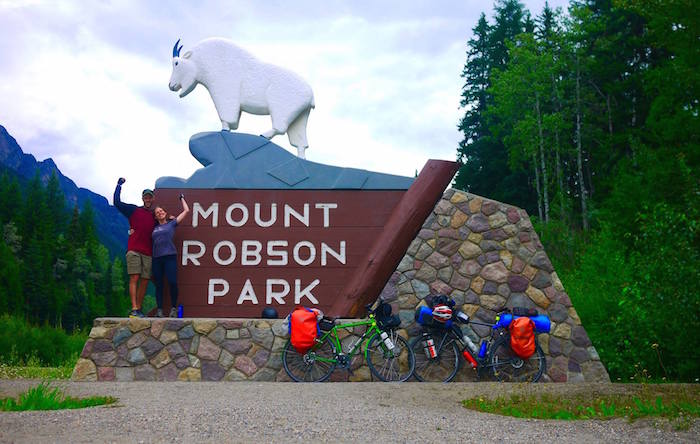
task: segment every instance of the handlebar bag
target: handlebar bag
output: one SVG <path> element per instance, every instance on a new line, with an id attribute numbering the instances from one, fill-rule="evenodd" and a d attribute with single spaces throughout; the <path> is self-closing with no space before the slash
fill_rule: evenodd
<path id="1" fill-rule="evenodd" d="M 533 355 L 535 351 L 535 326 L 533 321 L 527 317 L 518 317 L 511 322 L 509 327 L 510 333 L 510 342 L 511 348 L 516 355 L 523 359 L 527 359 Z"/>

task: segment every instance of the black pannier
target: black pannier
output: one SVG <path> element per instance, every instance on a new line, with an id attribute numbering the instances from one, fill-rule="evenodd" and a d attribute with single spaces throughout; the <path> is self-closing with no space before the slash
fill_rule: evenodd
<path id="1" fill-rule="evenodd" d="M 390 304 L 383 302 L 381 302 L 375 311 L 375 317 L 377 321 L 379 328 L 383 330 L 387 330 L 397 328 L 401 323 L 401 318 L 397 315 L 392 315 L 392 308 Z"/>

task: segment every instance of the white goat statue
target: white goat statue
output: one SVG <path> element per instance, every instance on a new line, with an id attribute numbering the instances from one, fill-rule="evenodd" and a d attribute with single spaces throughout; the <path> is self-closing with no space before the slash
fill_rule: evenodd
<path id="1" fill-rule="evenodd" d="M 296 147 L 300 158 L 305 158 L 305 151 L 308 146 L 306 131 L 307 120 L 311 109 L 315 107 L 313 92 L 309 84 L 295 73 L 283 68 L 260 61 L 251 54 L 228 40 L 219 38 L 204 39 L 180 57 L 182 45 L 178 47 L 179 39 L 173 48 L 173 69 L 169 84 L 170 91 L 180 91 L 179 96 L 184 97 L 201 83 L 209 92 L 221 121 L 223 130 L 237 130 L 241 111 L 258 115 L 271 115 L 272 128 L 261 135 L 269 139 L 277 135 L 287 133 L 291 145 Z"/>

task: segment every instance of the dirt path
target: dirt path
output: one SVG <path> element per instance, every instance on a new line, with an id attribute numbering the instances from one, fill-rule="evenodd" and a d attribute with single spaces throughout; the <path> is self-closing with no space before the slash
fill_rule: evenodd
<path id="1" fill-rule="evenodd" d="M 241 382 L 231 383 L 166 383 L 144 382 L 120 383 L 90 383 L 56 382 L 72 396 L 109 395 L 119 398 L 118 405 L 69 411 L 0 413 L 0 442 L 11 442 L 330 442 L 493 442 L 497 441 L 516 442 L 700 442 L 700 421 L 695 420 L 688 431 L 676 431 L 664 421 L 638 421 L 631 424 L 624 420 L 588 421 L 522 420 L 470 411 L 461 407 L 460 401 L 468 397 L 518 393 L 556 393 L 574 396 L 595 393 L 622 394 L 640 390 L 639 386 L 608 384 L 555 384 L 513 385 L 493 383 L 348 383 L 314 384 Z M 0 380 L 0 397 L 14 396 L 39 382 L 26 380 Z"/>

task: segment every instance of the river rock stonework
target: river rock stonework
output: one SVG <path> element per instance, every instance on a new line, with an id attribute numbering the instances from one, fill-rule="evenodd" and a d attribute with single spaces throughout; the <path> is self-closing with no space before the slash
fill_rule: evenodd
<path id="1" fill-rule="evenodd" d="M 425 222 L 379 297 L 391 304 L 402 320 L 400 333 L 405 337 L 419 337 L 422 328 L 414 322 L 414 313 L 429 294 L 448 294 L 471 318 L 491 324 L 499 308 L 516 306 L 534 308 L 552 319 L 551 332 L 537 336 L 547 359 L 547 370 L 542 380 L 553 382 L 609 382 L 609 377 L 524 210 L 457 190 L 447 190 Z M 72 380 L 93 381 L 131 381 L 135 380 L 192 381 L 290 381 L 282 366 L 282 350 L 288 338 L 286 322 L 281 320 L 241 319 L 97 318 L 72 375 Z M 371 374 L 362 356 L 356 356 L 351 365 L 352 372 L 337 368 L 330 381 L 371 381 Z M 489 327 L 462 328 L 476 343 L 490 334 Z M 476 373 L 463 364 L 456 381 L 473 381 Z M 344 344 L 354 340 L 361 331 L 339 333 Z"/>
<path id="2" fill-rule="evenodd" d="M 454 299 L 458 306 L 473 319 L 492 324 L 498 310 L 504 307 L 521 307 L 534 308 L 550 317 L 553 325 L 549 334 L 540 334 L 538 338 L 547 360 L 547 370 L 542 380 L 557 382 L 610 382 L 609 377 L 542 245 L 525 210 L 461 191 L 451 189 L 446 191 L 425 222 L 379 297 L 391 304 L 402 319 L 402 325 L 411 337 L 420 335 L 422 329 L 412 319 L 417 306 L 425 305 L 425 297 L 431 294 L 445 294 Z M 490 335 L 489 327 L 462 328 L 476 343 Z M 456 380 L 473 380 L 472 370 L 463 365 Z"/>
<path id="3" fill-rule="evenodd" d="M 231 381 L 244 380 L 267 381 L 290 381 L 282 367 L 282 350 L 288 338 L 286 321 L 282 320 L 236 319 L 205 319 L 187 318 L 183 319 L 155 318 L 134 319 L 116 318 L 97 318 L 72 375 L 72 380 L 81 381 Z M 363 359 L 356 357 L 352 364 L 353 372 L 337 371 L 332 375 L 331 381 L 371 381 L 370 372 Z M 355 332 L 343 332 L 340 336 L 344 342 L 350 341 Z"/>

